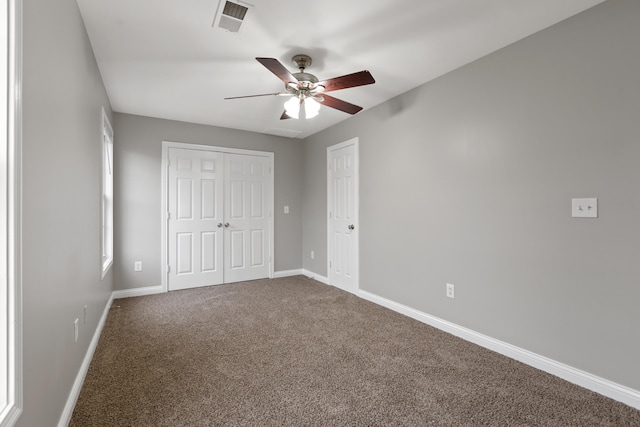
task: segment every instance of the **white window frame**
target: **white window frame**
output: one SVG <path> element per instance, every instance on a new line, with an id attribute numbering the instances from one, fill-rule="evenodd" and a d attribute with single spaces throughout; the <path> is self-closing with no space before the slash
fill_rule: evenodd
<path id="1" fill-rule="evenodd" d="M 16 423 L 22 411 L 23 403 L 22 380 L 22 353 L 21 222 L 21 129 L 22 108 L 21 104 L 22 82 L 22 0 L 8 0 L 0 14 L 1 27 L 0 44 L 1 67 L 0 74 L 1 85 L 0 94 L 0 164 L 0 199 L 2 199 L 0 217 L 1 226 L 0 239 L 0 312 L 4 314 L 0 322 L 0 427 L 11 427 Z"/>
<path id="2" fill-rule="evenodd" d="M 100 147 L 101 147 L 102 185 L 101 210 L 102 214 L 101 227 L 101 252 L 102 280 L 112 265 L 114 253 L 113 248 L 113 223 L 113 200 L 114 196 L 113 191 L 113 131 L 106 112 L 102 107 L 102 123 Z"/>

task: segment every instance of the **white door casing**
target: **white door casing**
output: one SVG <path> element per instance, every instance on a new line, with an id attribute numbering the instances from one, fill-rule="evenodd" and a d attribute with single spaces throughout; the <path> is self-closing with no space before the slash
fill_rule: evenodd
<path id="1" fill-rule="evenodd" d="M 168 212 L 169 258 L 171 267 L 168 273 L 169 290 L 175 290 L 203 286 L 223 283 L 223 222 L 222 198 L 223 192 L 222 153 L 174 148 L 169 148 L 169 207 Z"/>
<path id="2" fill-rule="evenodd" d="M 328 278 L 331 285 L 353 293 L 357 292 L 359 288 L 358 276 L 359 262 L 359 200 L 358 193 L 359 189 L 358 174 L 358 138 L 353 139 L 327 148 L 328 180 L 327 186 L 328 202 Z"/>
<path id="3" fill-rule="evenodd" d="M 162 290 L 165 291 L 270 277 L 274 276 L 273 237 L 274 222 L 273 213 L 273 153 L 163 141 L 162 196 Z"/>

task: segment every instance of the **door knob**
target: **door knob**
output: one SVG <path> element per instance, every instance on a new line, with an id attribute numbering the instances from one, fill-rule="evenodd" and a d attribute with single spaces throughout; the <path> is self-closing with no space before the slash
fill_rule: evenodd
<path id="1" fill-rule="evenodd" d="M 218 223 L 217 226 L 219 228 L 223 226 L 223 224 L 222 223 Z"/>
<path id="2" fill-rule="evenodd" d="M 348 226 L 349 231 L 350 230 L 354 230 L 355 228 L 356 227 L 352 224 Z"/>
<path id="3" fill-rule="evenodd" d="M 224 224 L 224 227 L 227 228 L 231 225 L 227 222 L 227 223 Z"/>

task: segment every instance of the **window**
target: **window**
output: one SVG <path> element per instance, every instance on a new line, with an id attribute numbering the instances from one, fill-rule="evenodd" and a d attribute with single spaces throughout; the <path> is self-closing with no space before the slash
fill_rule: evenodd
<path id="1" fill-rule="evenodd" d="M 101 140 L 102 162 L 102 259 L 102 277 L 103 279 L 113 262 L 113 131 L 103 107 L 102 112 L 102 136 Z"/>
<path id="2" fill-rule="evenodd" d="M 0 6 L 0 314 L 0 393 L 0 427 L 13 426 L 21 413 L 22 401 L 22 347 L 21 318 L 20 219 L 20 188 L 21 108 L 20 103 L 21 81 L 21 42 L 19 38 L 21 22 L 21 0 L 9 0 Z"/>

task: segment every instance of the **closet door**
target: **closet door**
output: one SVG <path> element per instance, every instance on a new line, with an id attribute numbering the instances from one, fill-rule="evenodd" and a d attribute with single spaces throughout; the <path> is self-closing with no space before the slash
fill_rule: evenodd
<path id="1" fill-rule="evenodd" d="M 224 274 L 224 281 L 228 283 L 268 277 L 270 260 L 269 249 L 269 217 L 270 213 L 268 201 L 271 197 L 270 190 L 270 174 L 268 160 L 264 157 L 234 154 L 225 154 L 225 199 L 224 203 L 225 221 L 224 260 L 225 269 Z"/>
<path id="2" fill-rule="evenodd" d="M 210 151 L 169 148 L 168 182 L 168 254 L 169 258 L 168 289 L 175 290 L 223 283 L 224 276 L 223 265 L 223 243 L 224 233 L 222 199 L 223 189 L 222 166 L 222 154 Z"/>

